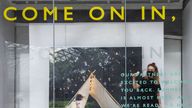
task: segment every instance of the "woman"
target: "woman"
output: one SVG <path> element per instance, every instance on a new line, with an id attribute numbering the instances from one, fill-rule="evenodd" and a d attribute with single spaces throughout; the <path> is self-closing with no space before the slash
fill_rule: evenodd
<path id="1" fill-rule="evenodd" d="M 157 108 L 161 106 L 160 95 L 159 90 L 161 90 L 159 77 L 158 70 L 158 69 L 155 63 L 152 63 L 147 66 L 147 76 L 143 77 L 141 82 L 143 83 L 139 84 L 138 84 L 136 80 L 137 75 L 135 74 L 132 75 L 133 84 L 133 88 L 140 92 L 143 98 L 142 99 L 140 106 L 140 108 Z"/>

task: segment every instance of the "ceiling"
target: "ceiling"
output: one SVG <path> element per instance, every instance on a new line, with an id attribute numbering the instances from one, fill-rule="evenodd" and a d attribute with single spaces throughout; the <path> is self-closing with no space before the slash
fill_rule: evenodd
<path id="1" fill-rule="evenodd" d="M 54 0 L 54 4 L 58 7 L 63 8 L 65 6 L 69 6 L 69 5 L 74 7 L 78 9 L 86 9 L 96 5 L 103 6 L 101 7 L 108 8 L 110 6 L 120 7 L 120 6 L 124 5 L 125 1 L 125 0 Z M 183 8 L 183 4 L 184 0 L 126 0 L 126 4 L 127 9 L 140 9 L 143 5 L 147 7 L 145 8 L 149 8 L 153 5 L 157 7 L 157 8 L 161 8 L 162 5 L 166 6 L 168 10 L 169 9 L 181 9 Z M 53 0 L 9 0 L 9 2 L 13 5 L 17 6 L 18 8 L 22 8 L 28 5 L 33 5 L 34 7 L 41 8 L 46 5 L 46 6 L 51 7 L 53 6 Z"/>
<path id="2" fill-rule="evenodd" d="M 54 0 L 55 1 L 55 2 L 66 3 L 94 3 L 98 4 L 105 3 L 123 3 L 126 1 L 124 0 Z M 184 0 L 126 0 L 127 3 L 176 3 Z M 27 3 L 27 2 L 33 3 L 37 2 L 36 3 L 38 2 L 41 3 L 41 2 L 45 3 L 48 2 L 52 2 L 53 0 L 13 0 L 9 0 L 10 2 L 19 3 Z"/>

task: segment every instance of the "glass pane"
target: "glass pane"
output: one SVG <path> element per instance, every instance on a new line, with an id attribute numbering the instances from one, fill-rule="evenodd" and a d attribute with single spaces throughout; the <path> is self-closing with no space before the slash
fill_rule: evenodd
<path id="1" fill-rule="evenodd" d="M 55 23 L 55 68 L 53 76 L 50 71 L 50 77 L 55 76 L 55 107 L 62 107 L 73 108 L 77 107 L 84 108 L 99 108 L 103 107 L 108 108 L 120 108 L 125 102 L 125 93 L 124 89 L 125 87 L 124 83 L 125 77 L 125 36 L 124 9 L 122 6 L 124 6 L 124 2 L 118 1 L 111 1 L 79 0 L 74 2 L 72 1 L 67 1 L 63 2 L 64 8 L 68 9 L 68 12 L 72 12 L 72 15 L 67 16 L 69 19 L 62 20 L 63 23 Z M 121 14 L 118 17 L 114 12 L 114 16 L 110 16 L 111 8 L 118 11 L 117 12 Z M 53 64 L 52 60 L 53 58 L 52 54 L 54 53 L 50 52 L 50 63 Z M 55 5 L 58 7 L 61 5 L 56 3 Z M 114 8 L 111 4 L 115 4 Z M 69 6 L 73 6 L 72 10 Z M 74 18 L 71 21 L 70 18 Z"/>
<path id="2" fill-rule="evenodd" d="M 145 107 L 142 105 L 153 102 L 157 104 L 157 99 L 147 99 L 145 95 L 149 96 L 148 91 L 138 91 L 145 87 L 149 90 L 149 87 L 144 86 L 142 81 L 151 76 L 147 75 L 151 72 L 148 66 L 156 64 L 160 80 L 161 89 L 160 93 L 161 97 L 162 107 L 166 107 L 173 106 L 173 101 L 181 103 L 181 90 L 180 83 L 172 86 L 166 83 L 166 81 L 181 80 L 181 73 L 176 76 L 168 76 L 166 71 L 177 70 L 181 70 L 180 66 L 174 67 L 180 63 L 181 53 L 171 53 L 177 50 L 181 49 L 180 44 L 176 44 L 176 41 L 165 41 L 165 48 L 164 45 L 164 22 L 154 21 L 149 20 L 142 22 L 140 17 L 141 5 L 147 5 L 146 15 L 151 14 L 149 6 L 156 3 L 158 4 L 165 3 L 165 1 L 143 0 L 145 1 L 136 0 L 2 0 L 0 3 L 0 11 L 2 14 L 0 18 L 0 85 L 0 108 L 90 108 L 126 108 Z M 136 90 L 133 86 L 133 75 L 140 86 Z M 179 92 L 170 92 L 164 91 L 168 88 L 178 88 Z M 167 52 L 172 51 L 170 54 L 165 52 L 165 66 L 164 64 L 164 47 Z M 170 0 L 170 4 L 179 2 Z M 180 97 L 175 101 L 176 96 Z M 152 93 L 156 95 L 157 91 Z M 164 72 L 164 65 L 166 70 Z M 150 17 L 146 16 L 146 19 Z"/>
<path id="3" fill-rule="evenodd" d="M 2 0 L 0 8 L 1 8 L 1 13 L 4 13 L 5 15 L 2 14 L 0 18 L 0 24 L 1 28 L 0 33 L 0 53 L 1 57 L 2 65 L 0 65 L 1 73 L 1 77 L 2 81 L 0 81 L 3 89 L 0 89 L 0 94 L 2 98 L 0 102 L 0 107 L 3 108 L 48 108 L 49 106 L 49 53 L 51 48 L 53 48 L 53 20 L 50 15 L 46 21 L 44 21 L 43 10 L 42 6 L 47 6 L 51 11 L 53 6 L 53 0 L 48 1 L 26 0 Z M 46 32 L 49 28 L 49 34 Z"/>

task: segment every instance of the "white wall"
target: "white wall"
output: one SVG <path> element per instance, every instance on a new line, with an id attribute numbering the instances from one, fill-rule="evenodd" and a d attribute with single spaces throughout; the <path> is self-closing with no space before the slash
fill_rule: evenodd
<path id="1" fill-rule="evenodd" d="M 146 69 L 148 64 L 154 62 L 156 63 L 161 73 L 162 72 L 163 72 L 164 67 L 163 62 L 164 64 L 164 34 L 163 23 L 152 23 L 148 22 L 150 23 L 128 23 L 127 26 L 127 30 L 126 28 L 127 34 L 127 46 L 142 46 L 143 50 L 143 57 L 142 68 L 145 69 Z M 162 80 L 164 79 L 162 78 L 161 78 Z"/>
<path id="2" fill-rule="evenodd" d="M 1 14 L 0 17 L 0 108 L 13 108 L 14 104 L 14 66 L 14 56 L 12 55 L 13 57 L 13 58 L 8 59 L 7 56 L 8 58 L 8 52 L 6 52 L 7 50 L 6 51 L 5 41 L 14 41 L 14 24 L 12 23 L 10 23 L 4 20 L 3 15 Z M 6 6 L 8 6 L 7 0 L 2 0 L 0 3 L 0 14 L 2 11 Z M 14 51 L 10 51 L 9 54 L 14 54 Z M 9 61 L 9 65 L 8 63 Z"/>
<path id="3" fill-rule="evenodd" d="M 53 47 L 53 28 L 52 24 L 30 24 L 29 32 L 30 36 L 30 79 L 30 108 L 48 108 L 49 82 L 48 84 L 49 78 L 48 80 L 49 72 L 49 63 L 48 65 L 49 59 L 48 52 L 50 51 L 50 47 Z M 125 47 L 125 28 L 124 23 L 73 23 L 71 24 L 56 24 L 55 29 L 55 39 L 56 47 L 60 48 L 73 47 Z M 143 47 L 143 68 L 146 68 L 147 64 L 152 62 L 156 62 L 162 73 L 163 72 L 164 64 L 164 44 L 163 39 L 164 41 L 163 28 L 163 23 L 127 23 L 127 30 L 126 28 L 127 33 L 126 38 L 127 36 L 126 46 L 139 46 Z M 160 78 L 163 80 L 163 76 Z M 162 91 L 162 95 L 164 94 Z M 163 89 L 163 83 L 162 86 Z"/>
<path id="4" fill-rule="evenodd" d="M 165 104 L 166 108 L 181 108 L 181 83 L 177 81 L 182 81 L 181 80 L 181 75 L 182 77 L 181 68 L 181 40 L 165 39 L 165 62 L 164 66 L 165 74 L 165 80 L 163 81 L 172 82 L 176 81 L 178 82 L 176 83 L 167 83 L 163 86 L 167 89 L 165 92 Z"/>
<path id="5" fill-rule="evenodd" d="M 185 105 L 187 105 L 183 108 L 186 108 L 192 105 L 192 92 L 191 94 L 192 84 L 191 82 L 192 78 L 192 71 L 191 73 L 192 61 L 192 32 L 191 27 L 192 29 L 192 1 L 189 1 L 188 5 L 187 6 L 184 11 L 183 22 L 184 20 L 183 29 L 183 34 L 184 32 L 183 41 L 183 80 L 186 81 L 188 81 L 183 84 L 184 106 Z"/>
<path id="6" fill-rule="evenodd" d="M 28 108 L 49 108 L 49 51 L 50 51 L 53 44 L 53 29 L 52 24 L 30 24 L 29 29 L 29 44 L 30 48 L 29 53 L 29 103 L 30 107 Z"/>

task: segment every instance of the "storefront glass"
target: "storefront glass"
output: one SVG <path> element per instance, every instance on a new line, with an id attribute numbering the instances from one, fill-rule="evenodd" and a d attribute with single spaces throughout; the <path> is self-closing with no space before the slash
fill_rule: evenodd
<path id="1" fill-rule="evenodd" d="M 181 43 L 174 41 L 164 40 L 164 22 L 160 21 L 143 21 L 137 14 L 143 11 L 138 9 L 143 8 L 138 5 L 132 8 L 129 0 L 108 0 L 104 1 L 100 0 L 45 0 L 37 1 L 31 0 L 9 1 L 3 0 L 0 7 L 2 12 L 9 6 L 12 11 L 6 15 L 11 19 L 1 18 L 0 54 L 1 60 L 0 67 L 2 72 L 0 76 L 2 80 L 0 83 L 3 89 L 0 89 L 0 95 L 4 96 L 0 100 L 5 100 L 5 103 L 0 104 L 0 108 L 90 108 L 142 108 L 150 100 L 149 97 L 142 96 L 142 90 L 138 91 L 133 88 L 133 74 L 136 75 L 137 84 L 143 85 L 142 79 L 147 75 L 147 68 L 148 64 L 157 64 L 160 79 L 159 81 L 161 88 L 160 94 L 161 98 L 161 106 L 167 108 L 172 106 L 173 102 L 170 98 L 174 99 L 181 104 L 181 83 L 170 85 L 165 81 L 181 80 L 181 66 L 174 70 L 173 67 L 181 65 Z M 179 70 L 177 73 L 168 77 L 167 71 L 174 71 Z M 170 91 L 165 88 L 176 89 L 179 91 Z M 16 18 L 16 21 L 9 21 L 13 18 Z M 179 104 L 173 108 L 180 108 Z M 150 91 L 147 90 L 143 92 L 149 93 Z M 173 47 L 178 45 L 178 48 Z M 153 107 L 149 105 L 148 108 Z"/>

